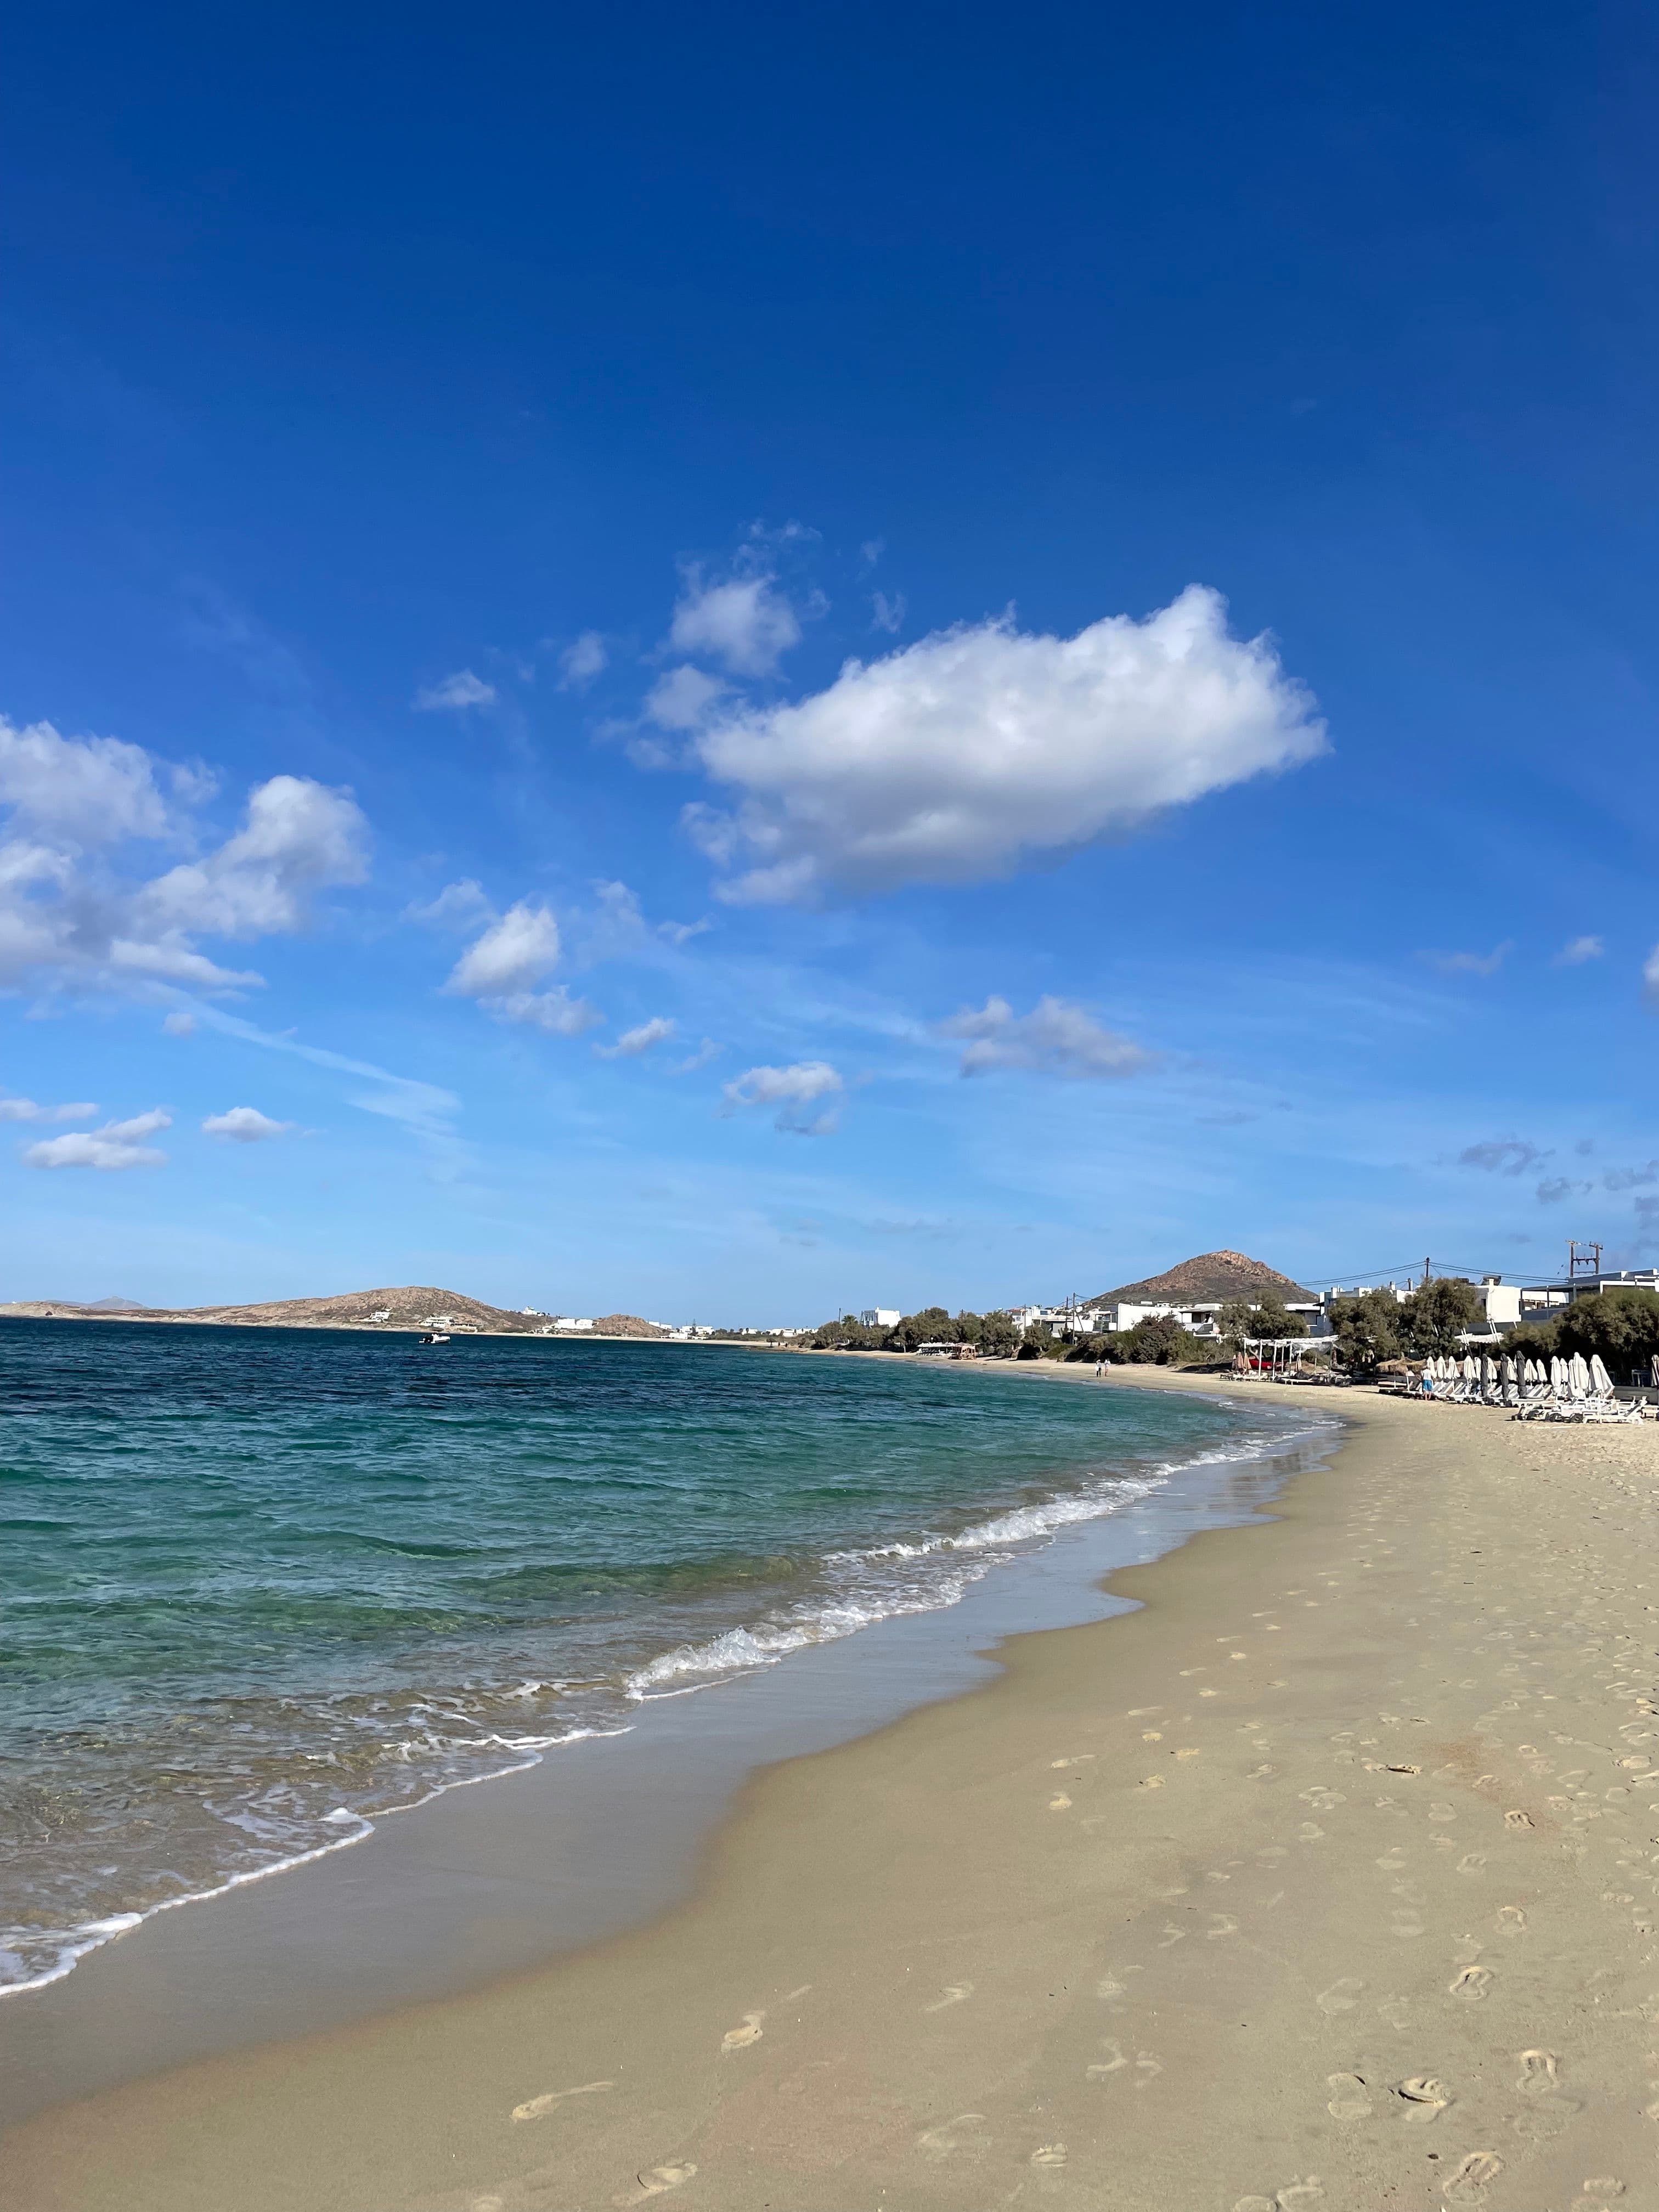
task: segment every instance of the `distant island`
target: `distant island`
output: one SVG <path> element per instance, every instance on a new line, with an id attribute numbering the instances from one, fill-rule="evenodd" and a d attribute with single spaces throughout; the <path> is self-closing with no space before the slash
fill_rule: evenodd
<path id="1" fill-rule="evenodd" d="M 0 1317 L 81 1319 L 138 1323 L 190 1323 L 238 1327 L 348 1328 L 392 1333 L 440 1328 L 449 1334 L 482 1334 L 527 1336 L 577 1334 L 544 1313 L 501 1310 L 452 1291 L 429 1285 L 375 1289 L 331 1297 L 185 1309 L 147 1309 L 125 1298 L 107 1297 L 87 1304 L 59 1301 L 22 1301 L 0 1305 Z M 632 1314 L 613 1314 L 583 1322 L 580 1335 L 666 1341 L 674 1332 Z"/>

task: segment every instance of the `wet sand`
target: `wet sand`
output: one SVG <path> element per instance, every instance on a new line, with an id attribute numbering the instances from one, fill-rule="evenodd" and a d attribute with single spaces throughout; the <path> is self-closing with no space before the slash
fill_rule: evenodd
<path id="1" fill-rule="evenodd" d="M 751 1780 L 709 1850 L 693 1898 L 654 1924 L 484 1990 L 182 2069 L 44 2113 L 11 2132 L 0 2152 L 8 2206 L 191 2212 L 570 2212 L 664 2201 L 735 2212 L 1048 2202 L 1117 2211 L 1486 2204 L 1496 2211 L 1659 2203 L 1659 1956 L 1655 1942 L 1659 1430 L 1533 1428 L 1475 1409 L 1396 1403 L 1355 1391 L 1332 1401 L 1355 1425 L 1329 1469 L 1297 1477 L 1267 1524 L 1212 1531 L 1110 1584 L 1143 1611 L 1010 1642 L 991 1685 Z"/>

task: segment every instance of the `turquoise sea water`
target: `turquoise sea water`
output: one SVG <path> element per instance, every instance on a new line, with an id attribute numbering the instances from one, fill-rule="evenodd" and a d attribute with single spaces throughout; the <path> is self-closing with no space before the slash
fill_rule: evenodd
<path id="1" fill-rule="evenodd" d="M 34 1984 L 146 1912 L 356 1839 L 376 1817 L 449 1786 L 513 1768 L 579 1735 L 626 1728 L 642 1698 L 685 1692 L 890 1615 L 950 1605 L 977 1578 L 1066 1524 L 1114 1510 L 1198 1461 L 1263 1455 L 1304 1422 L 1282 1405 L 1246 1412 L 1194 1398 L 1079 1388 L 1012 1375 L 705 1348 L 472 1339 L 435 1348 L 356 1334 L 0 1322 L 0 1985 Z"/>

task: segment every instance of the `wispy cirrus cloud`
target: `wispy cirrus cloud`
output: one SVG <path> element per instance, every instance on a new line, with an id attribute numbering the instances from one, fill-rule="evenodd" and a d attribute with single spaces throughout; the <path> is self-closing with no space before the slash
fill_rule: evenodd
<path id="1" fill-rule="evenodd" d="M 1467 951 L 1425 951 L 1419 957 L 1441 974 L 1450 975 L 1463 974 L 1488 977 L 1497 974 L 1515 948 L 1514 940 L 1504 940 L 1488 952 L 1482 954 Z"/>

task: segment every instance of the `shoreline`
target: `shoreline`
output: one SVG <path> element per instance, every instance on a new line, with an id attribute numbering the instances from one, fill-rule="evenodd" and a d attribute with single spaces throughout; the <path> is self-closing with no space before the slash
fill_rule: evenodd
<path id="1" fill-rule="evenodd" d="M 707 1851 L 691 1897 L 651 1924 L 478 1991 L 131 2084 L 25 2123 L 6 2144 L 21 2207 L 248 2212 L 551 2212 L 652 2201 L 843 2212 L 853 2203 L 982 2205 L 1024 2193 L 1103 2208 L 1516 2205 L 1653 2204 L 1651 1815 L 1656 1663 L 1644 1558 L 1655 1536 L 1656 1439 L 1646 1431 L 1537 1431 L 1475 1412 L 1342 1394 L 1345 1434 L 1330 1472 L 1296 1476 L 1263 1522 L 1204 1533 L 1109 1585 L 1143 1609 L 1001 1644 L 990 1683 L 751 1778 Z M 1137 1375 L 1134 1387 L 1227 1390 L 1212 1381 Z"/>
<path id="2" fill-rule="evenodd" d="M 1110 1613 L 1102 1579 L 1125 1560 L 1153 1557 L 1185 1540 L 1192 1528 L 1249 1516 L 1310 1449 L 1329 1449 L 1329 1427 L 1280 1434 L 1280 1425 L 1249 1424 L 1143 1476 L 1103 1468 L 1098 1485 L 1015 1510 L 1039 1525 L 1010 1528 L 999 1553 L 995 1522 L 968 1526 L 967 1580 L 949 1579 L 934 1604 L 910 1604 L 757 1660 L 640 1692 L 627 1722 L 581 1730 L 369 1819 L 330 1844 L 163 1905 L 79 1948 L 79 1962 L 4 1992 L 0 2006 L 0 2124 L 18 2117 L 18 2088 L 30 2069 L 26 2046 L 48 2032 L 61 2052 L 74 2035 L 95 2036 L 96 1990 L 143 1975 L 133 1948 L 147 1943 L 163 1974 L 186 1954 L 212 1978 L 216 1950 L 234 1951 L 237 1979 L 294 1981 L 283 1948 L 315 1946 L 306 1923 L 331 1917 L 330 1954 L 352 1952 L 356 2008 L 377 1990 L 386 2002 L 440 1994 L 574 1950 L 598 1934 L 650 1919 L 684 1892 L 690 1875 L 684 1849 L 647 1850 L 638 1881 L 594 1880 L 605 1802 L 625 1797 L 632 1821 L 660 1827 L 670 1793 L 692 1803 L 699 1826 L 711 1831 L 754 1768 L 866 1733 L 919 1706 L 959 1692 L 990 1671 L 981 1655 L 1010 1632 Z M 447 1929 L 471 1901 L 462 1881 L 444 1895 L 418 1871 L 434 1856 L 463 1869 L 483 1853 L 509 1897 L 532 1847 L 556 1831 L 565 1898 L 556 1925 L 525 1923 L 520 1955 L 496 1953 L 456 1973 L 422 1978 L 374 1892 L 394 1897 L 414 1868 L 428 1939 L 441 1950 Z M 221 2024 L 232 2040 L 294 2031 L 307 2009 L 301 2001 L 262 2021 L 249 2005 Z M 363 1863 L 322 1871 L 315 1863 L 350 1855 Z M 161 1935 L 150 1925 L 164 1913 L 180 1923 Z M 258 1887 L 275 1893 L 254 1901 L 232 1895 Z M 155 2063 L 155 2037 L 146 2030 L 144 2060 Z M 442 1809 L 459 1790 L 467 1808 Z M 200 2055 L 172 2045 L 173 2059 Z M 582 1800 L 580 1818 L 562 1799 Z"/>

